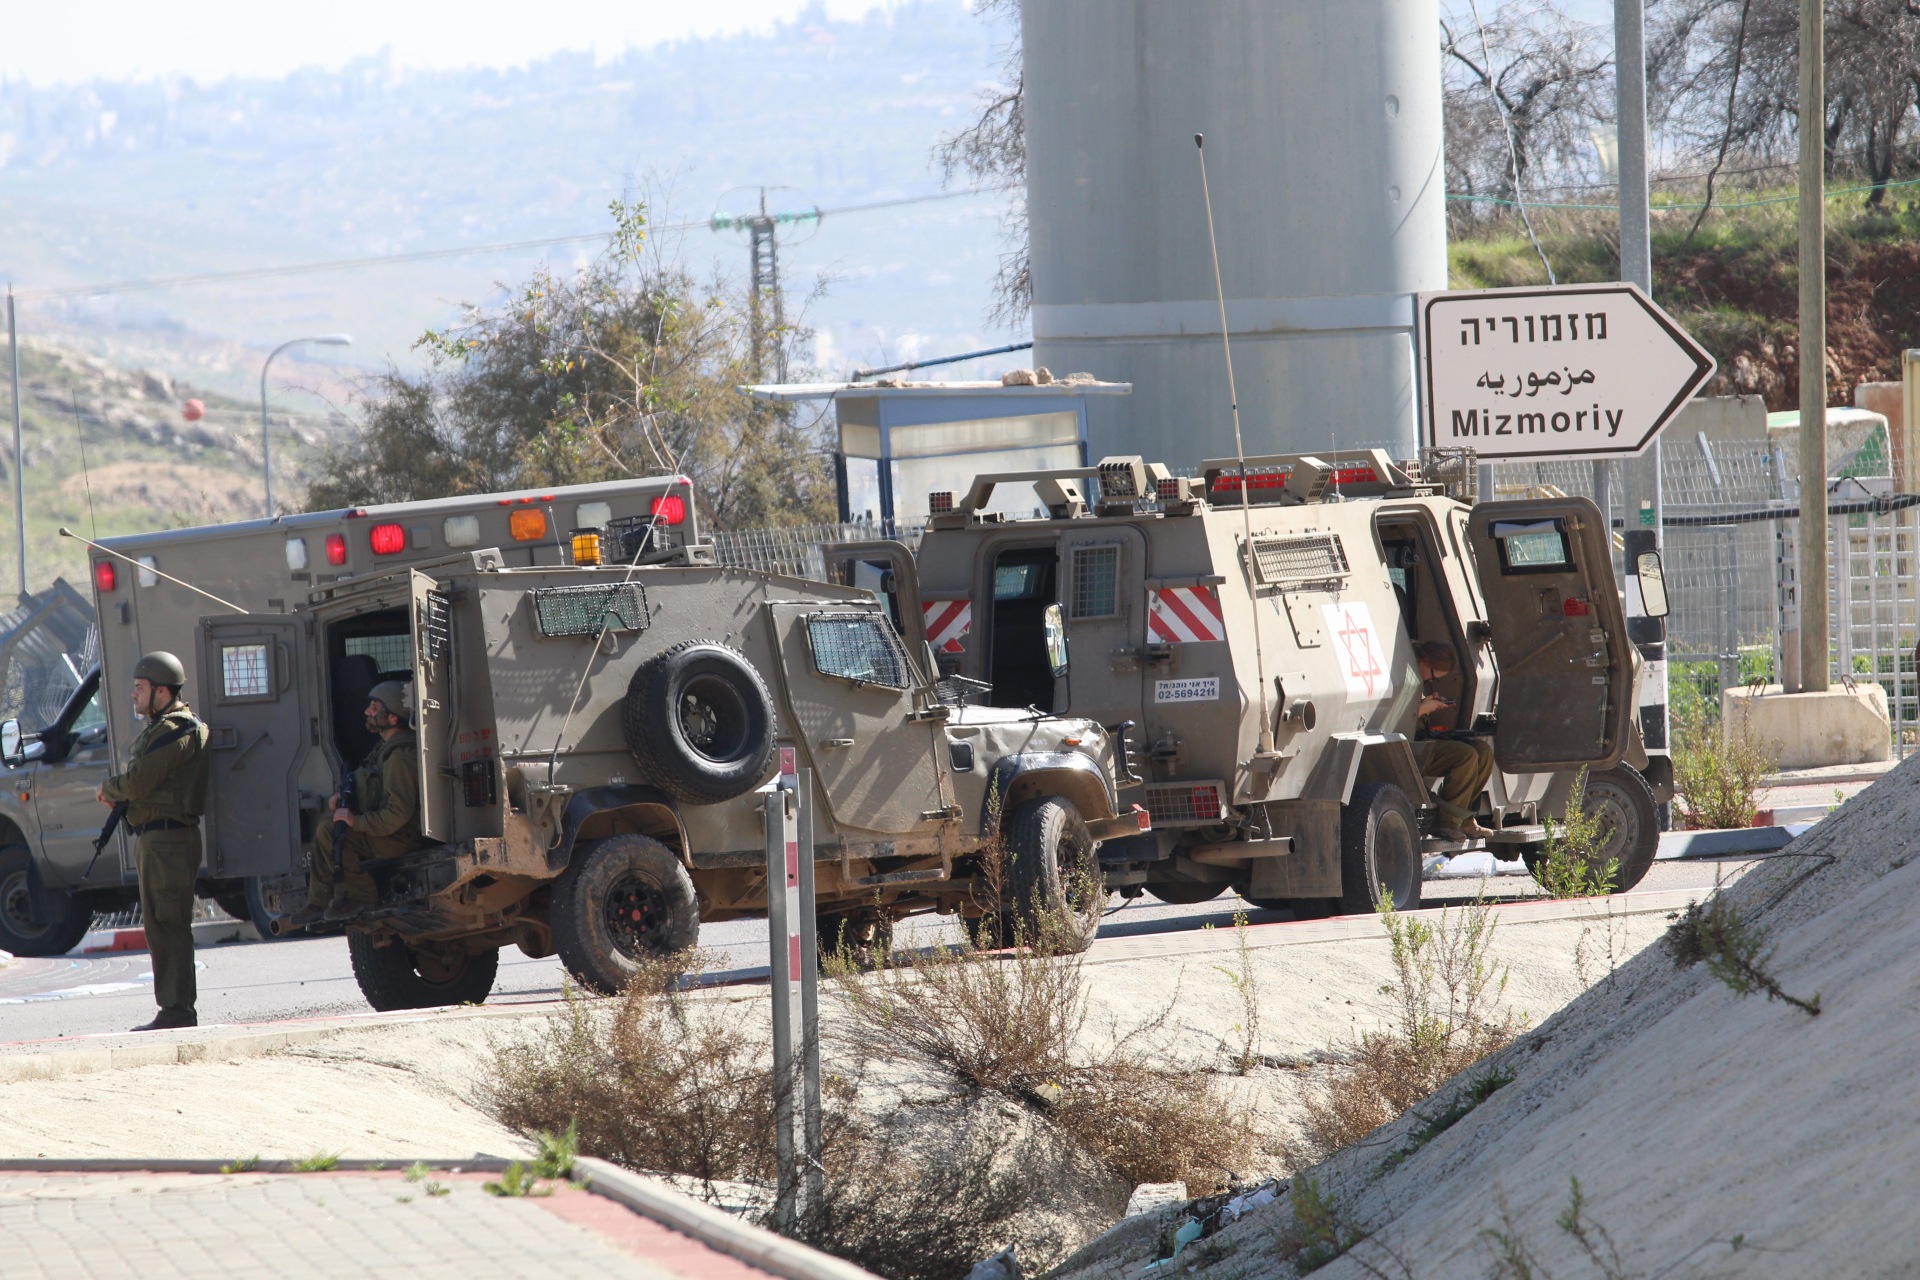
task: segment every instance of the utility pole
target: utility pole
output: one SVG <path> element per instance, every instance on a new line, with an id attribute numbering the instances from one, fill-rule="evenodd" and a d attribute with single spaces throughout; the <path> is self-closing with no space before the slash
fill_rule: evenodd
<path id="1" fill-rule="evenodd" d="M 24 508 L 24 464 L 21 403 L 21 379 L 14 294 L 9 282 L 7 293 L 7 317 L 11 367 L 13 437 L 13 471 L 19 570 L 18 593 L 23 602 L 28 594 L 27 554 Z"/>
<path id="2" fill-rule="evenodd" d="M 1653 296 L 1650 216 L 1643 0 L 1615 0 L 1616 130 L 1619 218 L 1620 278 Z M 1623 578 L 1628 590 L 1628 632 L 1646 667 L 1639 709 L 1643 739 L 1650 756 L 1668 755 L 1670 749 L 1665 619 L 1648 617 L 1636 583 L 1635 568 L 1639 554 L 1660 551 L 1662 536 L 1661 444 L 1657 436 L 1646 456 L 1622 465 L 1625 564 Z M 1609 464 L 1596 463 L 1596 471 Z"/>
<path id="3" fill-rule="evenodd" d="M 1799 685 L 1801 692 L 1823 692 L 1829 689 L 1828 558 L 1826 483 L 1827 455 L 1825 359 L 1826 339 L 1824 261 L 1824 41 L 1822 0 L 1800 0 L 1800 25 L 1798 266 L 1799 272 L 1799 502 L 1800 512 L 1796 593 L 1799 627 Z"/>
<path id="4" fill-rule="evenodd" d="M 759 213 L 743 217 L 721 214 L 714 215 L 710 222 L 711 230 L 744 229 L 749 233 L 750 267 L 749 327 L 751 360 L 756 381 L 782 383 L 787 379 L 784 306 L 779 270 L 777 230 L 781 226 L 821 220 L 820 209 L 796 213 L 768 213 L 765 188 L 759 189 Z"/>

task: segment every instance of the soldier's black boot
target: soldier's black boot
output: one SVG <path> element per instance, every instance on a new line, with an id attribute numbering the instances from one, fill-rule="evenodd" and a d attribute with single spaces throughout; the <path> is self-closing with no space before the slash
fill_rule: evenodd
<path id="1" fill-rule="evenodd" d="M 338 920 L 355 914 L 359 907 L 351 900 L 344 885 L 335 888 L 325 910 L 324 917 L 329 920 Z"/>
<path id="2" fill-rule="evenodd" d="M 177 1012 L 162 1009 L 150 1022 L 133 1027 L 133 1031 L 143 1031 L 197 1027 L 197 1017 L 194 1011 Z"/>

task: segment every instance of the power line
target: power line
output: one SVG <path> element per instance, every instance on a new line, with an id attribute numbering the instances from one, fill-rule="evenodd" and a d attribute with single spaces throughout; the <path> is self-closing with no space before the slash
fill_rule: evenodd
<path id="1" fill-rule="evenodd" d="M 244 281 L 422 262 L 609 241 L 614 233 L 609 231 L 548 238 L 283 265 L 76 286 L 18 290 L 16 298 L 55 299 L 98 296 L 168 288 Z M 839 216 L 962 198 L 1014 189 L 1013 183 L 865 203 L 819 212 Z M 654 233 L 688 231 L 709 226 L 707 219 L 651 227 Z"/>

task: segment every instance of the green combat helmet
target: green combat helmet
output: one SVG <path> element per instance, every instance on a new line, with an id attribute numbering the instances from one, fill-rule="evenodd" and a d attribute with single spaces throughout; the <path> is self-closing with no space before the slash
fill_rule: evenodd
<path id="1" fill-rule="evenodd" d="M 400 718 L 402 722 L 411 725 L 410 687 L 402 682 L 389 680 L 375 685 L 368 695 L 370 701 L 378 701 L 392 714 Z"/>
<path id="2" fill-rule="evenodd" d="M 134 668 L 132 676 L 136 679 L 144 679 L 153 685 L 170 687 L 177 690 L 187 682 L 187 673 L 180 659 L 170 652 L 155 651 L 146 654 L 139 659 Z"/>

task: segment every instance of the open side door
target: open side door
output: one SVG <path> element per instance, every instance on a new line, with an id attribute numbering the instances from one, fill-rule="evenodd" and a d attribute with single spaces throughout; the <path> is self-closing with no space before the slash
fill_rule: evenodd
<path id="1" fill-rule="evenodd" d="M 415 570 L 410 572 L 414 723 L 421 803 L 420 824 L 424 837 L 441 842 L 452 838 L 451 701 L 452 613 L 450 599 L 432 578 Z"/>
<path id="2" fill-rule="evenodd" d="M 1482 503 L 1471 510 L 1467 528 L 1488 615 L 1499 678 L 1495 759 L 1507 773 L 1550 772 L 1586 766 L 1596 770 L 1612 767 L 1628 748 L 1634 710 L 1633 657 L 1612 565 L 1609 532 L 1596 505 L 1582 497 Z"/>
<path id="3" fill-rule="evenodd" d="M 209 786 L 204 824 L 207 869 L 216 877 L 287 875 L 302 868 L 299 796 L 299 774 L 317 728 L 310 667 L 310 618 L 275 614 L 207 617 L 201 620 L 199 697 L 192 701 L 209 728 Z"/>
<path id="4" fill-rule="evenodd" d="M 914 716 L 913 689 L 919 680 L 888 620 L 872 605 L 768 604 L 778 643 L 783 677 L 795 733 L 804 740 L 836 825 L 887 834 L 909 833 L 942 816 L 954 802 L 939 722 Z"/>

